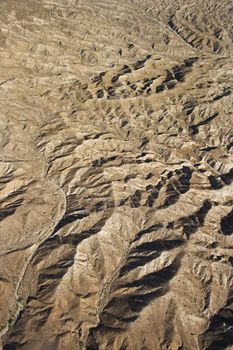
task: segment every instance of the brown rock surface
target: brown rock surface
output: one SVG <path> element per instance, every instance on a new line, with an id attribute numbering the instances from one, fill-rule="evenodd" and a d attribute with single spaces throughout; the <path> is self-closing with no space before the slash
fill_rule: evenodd
<path id="1" fill-rule="evenodd" d="M 3 350 L 202 350 L 233 349 L 233 239 L 233 140 L 232 99 L 233 74 L 232 55 L 232 1 L 228 0 L 144 0 L 39 0 L 1 0 L 0 5 L 0 220 L 0 331 Z"/>

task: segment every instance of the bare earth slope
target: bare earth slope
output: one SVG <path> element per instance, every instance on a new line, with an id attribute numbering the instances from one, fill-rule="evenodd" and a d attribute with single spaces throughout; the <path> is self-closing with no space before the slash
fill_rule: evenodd
<path id="1" fill-rule="evenodd" d="M 233 349 L 233 152 L 232 89 L 233 85 L 232 44 L 232 2 L 227 0 L 144 0 L 52 0 L 0 0 L 0 276 L 0 332 L 3 350 L 202 350 Z"/>

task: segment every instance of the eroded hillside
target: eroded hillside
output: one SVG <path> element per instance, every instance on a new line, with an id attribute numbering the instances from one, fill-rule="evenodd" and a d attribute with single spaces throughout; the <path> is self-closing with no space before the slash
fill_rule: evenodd
<path id="1" fill-rule="evenodd" d="M 192 1 L 188 0 L 104 1 L 76 0 L 1 0 L 0 5 L 0 148 L 0 328 L 3 350 L 202 350 L 233 349 L 232 305 L 233 289 L 232 276 L 233 193 L 232 48 L 232 2 L 227 0 Z"/>

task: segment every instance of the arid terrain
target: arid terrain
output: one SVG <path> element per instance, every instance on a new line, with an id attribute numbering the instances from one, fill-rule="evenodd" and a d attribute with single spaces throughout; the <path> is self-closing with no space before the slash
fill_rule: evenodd
<path id="1" fill-rule="evenodd" d="M 0 0 L 0 333 L 0 350 L 233 350 L 233 98 L 233 4 L 230 0 Z"/>

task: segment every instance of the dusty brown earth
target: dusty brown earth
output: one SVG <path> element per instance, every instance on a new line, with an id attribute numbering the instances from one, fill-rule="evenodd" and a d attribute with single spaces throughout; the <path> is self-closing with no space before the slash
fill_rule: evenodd
<path id="1" fill-rule="evenodd" d="M 0 331 L 3 350 L 204 350 L 233 349 L 233 152 L 233 124 L 232 113 L 233 57 L 232 1 L 228 0 L 114 0 L 20 0 L 0 0 L 0 273 Z"/>

